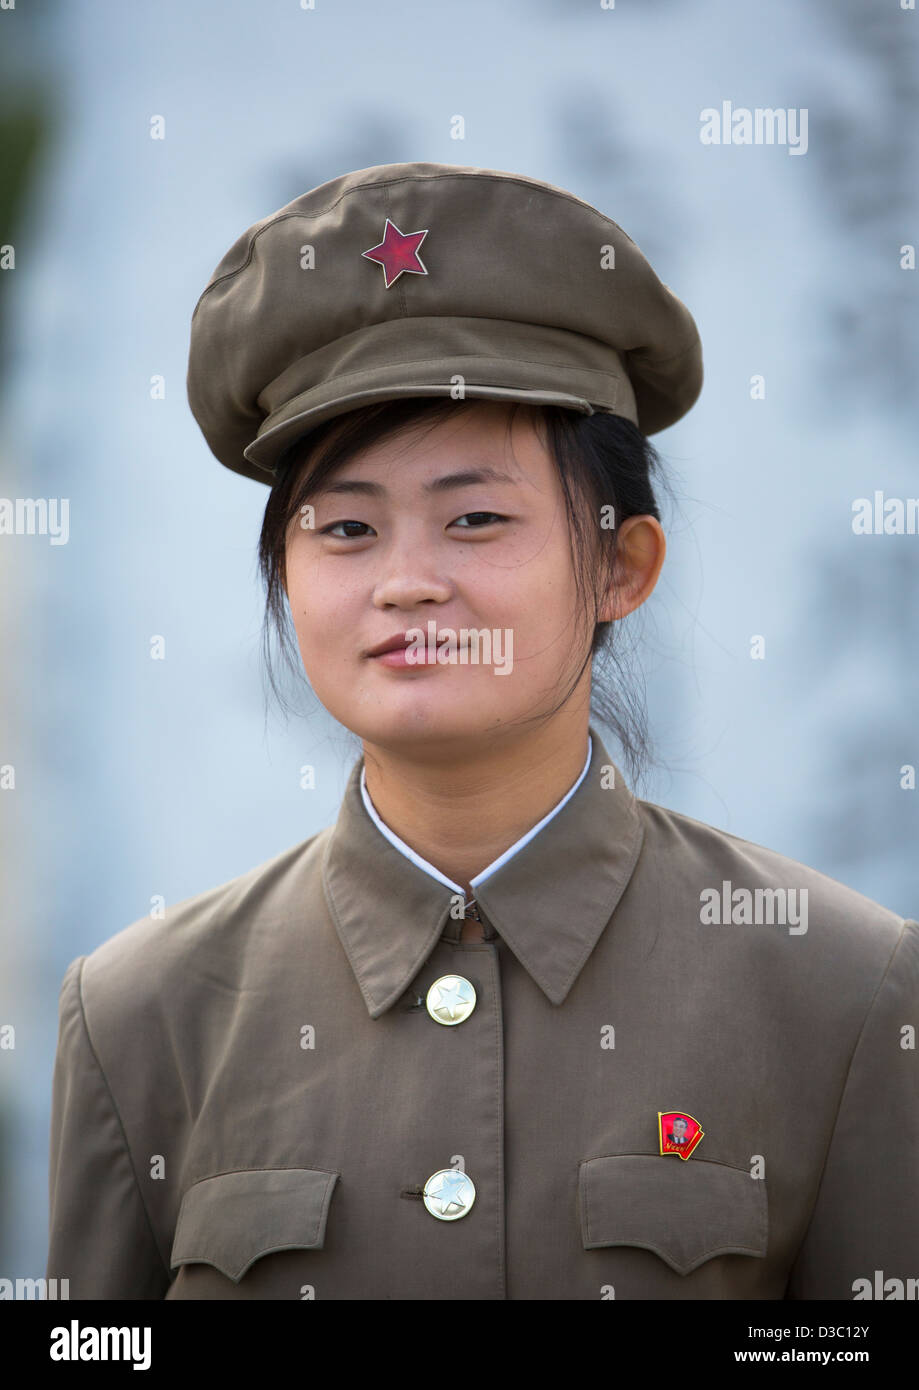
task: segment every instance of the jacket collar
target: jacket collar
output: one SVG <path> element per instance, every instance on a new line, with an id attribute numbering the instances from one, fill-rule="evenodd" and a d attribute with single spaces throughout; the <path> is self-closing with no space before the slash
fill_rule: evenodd
<path id="1" fill-rule="evenodd" d="M 568 802 L 536 836 L 475 889 L 475 897 L 482 917 L 496 930 L 553 1005 L 562 1003 L 613 914 L 635 867 L 644 835 L 639 806 L 592 726 L 593 750 L 587 774 Z M 457 926 L 449 911 L 456 895 L 399 851 L 379 830 L 366 811 L 359 789 L 363 758 L 353 768 L 323 858 L 322 877 L 331 916 L 372 1018 L 378 1018 L 400 998 L 442 937 Z"/>

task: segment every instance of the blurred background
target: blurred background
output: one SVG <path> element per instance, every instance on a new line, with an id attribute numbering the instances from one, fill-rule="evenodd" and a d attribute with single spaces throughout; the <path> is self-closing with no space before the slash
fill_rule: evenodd
<path id="1" fill-rule="evenodd" d="M 758 7 L 720 0 L 575 3 L 571 0 L 468 0 L 463 4 L 248 0 L 127 6 L 108 0 L 79 5 L 19 3 L 0 11 L 0 499 L 69 499 L 66 544 L 46 534 L 0 534 L 0 1276 L 42 1277 L 46 1265 L 48 1128 L 59 987 L 68 963 L 148 912 L 156 894 L 173 903 L 233 878 L 333 822 L 358 745 L 306 692 L 302 716 L 285 720 L 267 696 L 260 649 L 262 598 L 254 552 L 268 490 L 219 466 L 198 431 L 184 394 L 190 314 L 215 265 L 244 228 L 322 181 L 374 164 L 423 159 L 519 172 L 563 186 L 621 223 L 692 312 L 702 335 L 707 382 L 687 418 L 655 438 L 678 503 L 667 511 L 668 558 L 655 594 L 634 618 L 657 758 L 638 794 L 809 864 L 907 917 L 919 914 L 919 796 L 901 770 L 919 764 L 919 535 L 853 533 L 855 498 L 916 498 L 919 330 L 913 249 L 919 237 L 919 15 L 894 0 L 779 0 Z M 735 107 L 807 110 L 807 146 L 702 144 L 700 112 L 729 100 Z M 300 789 L 302 765 L 316 767 L 316 789 Z M 150 659 L 154 637 L 165 637 L 166 660 Z M 750 659 L 755 637 L 765 639 L 765 659 Z"/>

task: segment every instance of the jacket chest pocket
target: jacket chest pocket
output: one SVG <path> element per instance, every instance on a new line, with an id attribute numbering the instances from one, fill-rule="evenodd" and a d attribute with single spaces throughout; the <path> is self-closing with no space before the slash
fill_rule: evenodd
<path id="1" fill-rule="evenodd" d="M 268 1254 L 289 1249 L 319 1249 L 323 1248 L 329 1205 L 338 1173 L 320 1170 L 283 1168 L 239 1170 L 201 1179 L 185 1192 L 178 1215 L 170 1263 L 172 1268 L 189 1263 L 208 1263 L 237 1284 L 255 1261 Z"/>
<path id="2" fill-rule="evenodd" d="M 583 1161 L 579 1167 L 579 1200 L 581 1232 L 585 1249 L 624 1245 L 650 1249 L 677 1273 L 685 1276 L 715 1256 L 732 1253 L 765 1258 L 768 1235 L 768 1206 L 764 1180 L 753 1179 L 746 1170 L 695 1158 L 683 1161 L 679 1157 L 629 1154 L 598 1157 Z"/>

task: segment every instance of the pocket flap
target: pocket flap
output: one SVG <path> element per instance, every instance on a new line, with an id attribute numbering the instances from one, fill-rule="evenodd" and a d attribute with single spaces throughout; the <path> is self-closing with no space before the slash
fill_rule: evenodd
<path id="1" fill-rule="evenodd" d="M 199 1180 L 184 1194 L 178 1216 L 172 1250 L 170 1268 L 192 1262 L 208 1263 L 237 1283 L 255 1260 L 269 1253 L 292 1248 L 318 1249 L 323 1247 L 329 1203 L 338 1174 L 321 1170 L 281 1168 L 231 1171 Z"/>
<path id="2" fill-rule="evenodd" d="M 602 1156 L 581 1162 L 579 1170 L 579 1200 L 584 1249 L 621 1245 L 637 1246 L 653 1251 L 676 1272 L 684 1276 L 715 1255 L 735 1253 L 764 1258 L 767 1250 L 768 1206 L 764 1180 L 752 1178 L 746 1170 L 695 1158 L 684 1161 L 673 1156 L 633 1155 Z"/>

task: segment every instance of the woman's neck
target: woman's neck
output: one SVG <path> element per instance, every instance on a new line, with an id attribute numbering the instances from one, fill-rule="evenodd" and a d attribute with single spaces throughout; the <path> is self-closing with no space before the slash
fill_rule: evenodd
<path id="1" fill-rule="evenodd" d="M 492 742 L 478 741 L 473 750 L 452 757 L 444 753 L 420 758 L 416 747 L 408 751 L 363 741 L 367 793 L 382 821 L 422 857 L 474 897 L 470 881 L 550 812 L 572 787 L 583 770 L 588 744 L 588 718 L 586 710 L 577 717 L 557 718 L 547 725 Z"/>

